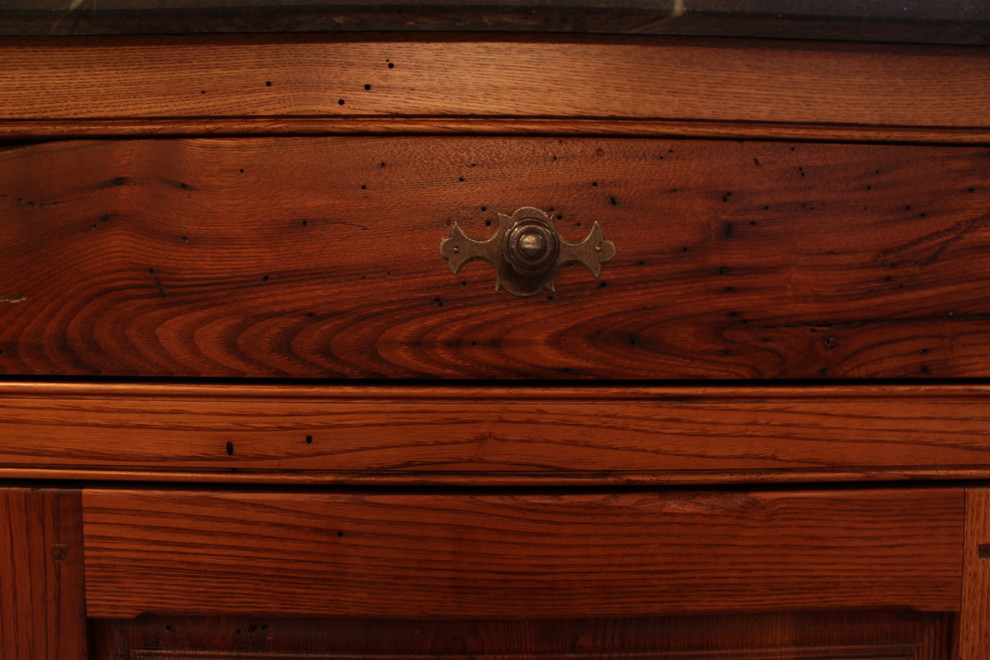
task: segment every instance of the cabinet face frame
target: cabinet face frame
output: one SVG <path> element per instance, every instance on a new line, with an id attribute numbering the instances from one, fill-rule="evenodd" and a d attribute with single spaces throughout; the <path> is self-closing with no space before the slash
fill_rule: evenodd
<path id="1" fill-rule="evenodd" d="M 93 626 L 94 660 L 378 660 L 479 659 L 522 660 L 706 660 L 730 658 L 826 660 L 837 658 L 852 660 L 950 660 L 951 614 L 899 610 L 665 617 L 641 619 L 557 619 L 501 620 L 449 619 L 442 620 L 284 619 L 266 616 L 240 617 L 200 617 L 154 616 L 125 620 L 96 620 Z"/>

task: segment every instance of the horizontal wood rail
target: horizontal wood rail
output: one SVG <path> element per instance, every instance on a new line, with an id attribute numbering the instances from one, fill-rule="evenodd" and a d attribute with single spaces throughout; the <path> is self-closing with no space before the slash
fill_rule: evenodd
<path id="1" fill-rule="evenodd" d="M 327 134 L 345 132 L 480 132 L 764 137 L 790 138 L 892 141 L 988 142 L 990 123 L 985 108 L 990 106 L 990 49 L 975 47 L 661 37 L 340 34 L 277 36 L 220 35 L 175 37 L 3 38 L 0 42 L 0 137 L 38 138 L 89 135 Z"/>
<path id="2" fill-rule="evenodd" d="M 306 484 L 436 484 L 491 485 L 684 484 L 990 478 L 990 386 L 632 387 L 579 387 L 182 385 L 5 383 L 0 386 L 0 478 L 42 478 Z"/>
<path id="3" fill-rule="evenodd" d="M 866 491 L 669 493 L 635 492 L 577 494 L 343 493 L 255 493 L 174 491 L 84 490 L 83 511 L 88 615 L 95 617 L 129 617 L 148 612 L 399 617 L 517 617 L 626 616 L 805 609 L 902 607 L 930 611 L 956 611 L 961 597 L 964 494 L 961 488 Z"/>

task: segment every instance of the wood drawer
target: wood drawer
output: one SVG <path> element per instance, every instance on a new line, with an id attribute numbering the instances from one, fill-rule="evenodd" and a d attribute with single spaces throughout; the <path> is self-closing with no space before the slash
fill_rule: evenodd
<path id="1" fill-rule="evenodd" d="M 21 147 L 0 152 L 0 352 L 0 372 L 11 375 L 347 378 L 731 379 L 987 377 L 990 372 L 990 269 L 987 260 L 990 195 L 990 155 L 986 148 L 592 138 L 349 138 L 345 137 L 64 142 Z M 493 270 L 474 262 L 454 276 L 437 251 L 455 221 L 476 239 L 488 236 L 496 214 L 532 205 L 552 213 L 564 238 L 578 241 L 597 220 L 618 251 L 597 281 L 581 267 L 561 269 L 555 291 L 524 299 L 493 291 Z"/>
<path id="2" fill-rule="evenodd" d="M 181 614 L 268 614 L 300 616 L 562 618 L 773 611 L 806 609 L 909 608 L 932 611 L 957 611 L 961 600 L 964 499 L 963 489 L 912 490 L 758 491 L 683 492 L 509 493 L 476 492 L 300 493 L 85 490 L 82 497 L 88 615 L 124 619 L 146 612 Z"/>

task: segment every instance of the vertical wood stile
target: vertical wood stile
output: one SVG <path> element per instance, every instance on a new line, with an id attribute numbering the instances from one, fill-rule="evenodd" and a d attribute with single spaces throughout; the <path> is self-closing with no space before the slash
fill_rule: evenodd
<path id="1" fill-rule="evenodd" d="M 965 532 L 963 596 L 959 624 L 957 660 L 984 660 L 990 656 L 990 488 L 969 488 L 966 497 L 966 523 Z"/>
<path id="2" fill-rule="evenodd" d="M 0 488 L 0 657 L 4 660 L 85 660 L 87 655 L 83 573 L 81 495 L 79 491 L 17 488 Z"/>

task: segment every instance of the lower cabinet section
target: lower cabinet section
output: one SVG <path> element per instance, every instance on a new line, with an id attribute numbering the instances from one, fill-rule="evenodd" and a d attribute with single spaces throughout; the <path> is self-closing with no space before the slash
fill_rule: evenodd
<path id="1" fill-rule="evenodd" d="M 239 490 L 0 488 L 0 553 L 0 659 L 9 660 L 304 660 L 362 658 L 653 658 L 675 660 L 984 660 L 988 659 L 990 503 L 986 488 L 916 486 L 899 488 L 570 490 L 440 489 Z"/>
<path id="2" fill-rule="evenodd" d="M 947 614 L 900 611 L 868 611 L 600 620 L 461 621 L 280 619 L 269 617 L 225 618 L 156 617 L 95 622 L 94 629 L 94 657 L 101 660 L 344 660 L 364 658 L 424 660 L 428 658 L 492 658 L 518 660 L 590 660 L 596 658 L 634 660 L 950 660 L 953 617 Z"/>

